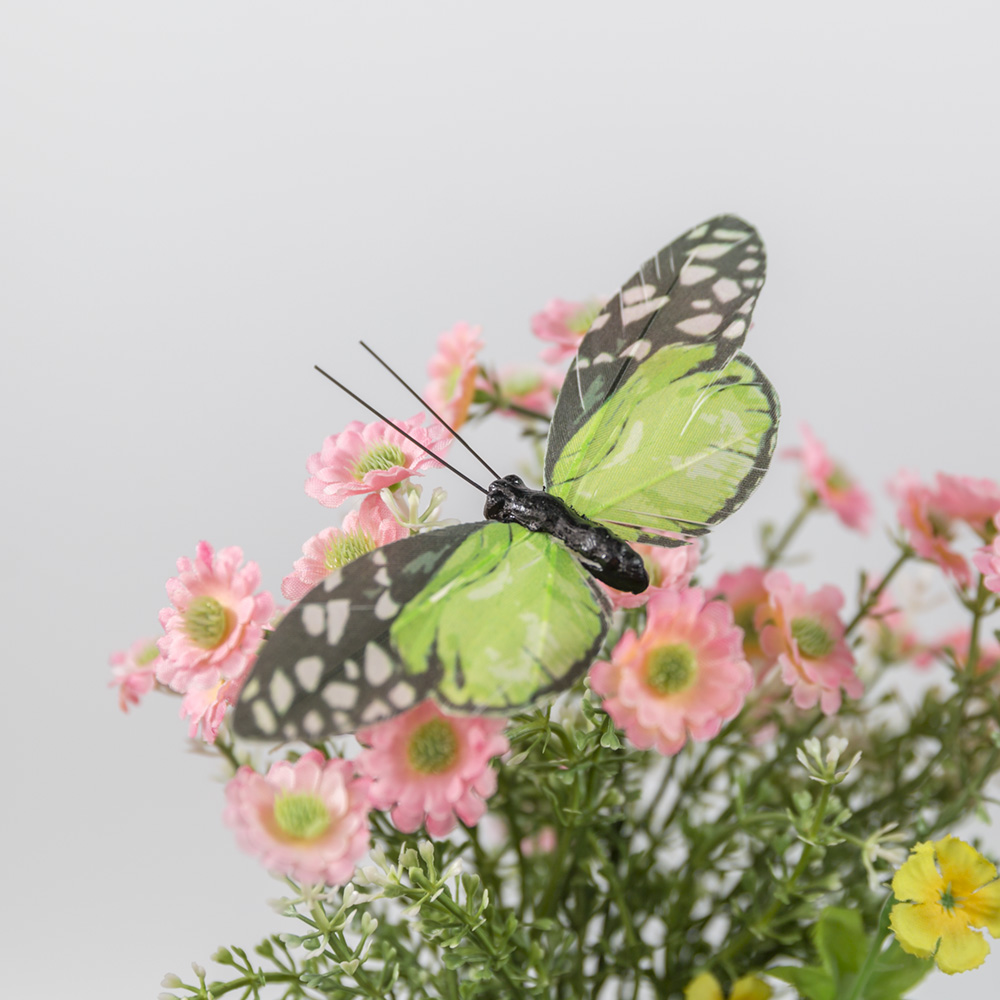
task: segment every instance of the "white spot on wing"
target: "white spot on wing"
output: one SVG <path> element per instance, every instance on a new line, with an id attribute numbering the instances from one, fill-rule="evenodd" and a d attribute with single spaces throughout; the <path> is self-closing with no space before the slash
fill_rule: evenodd
<path id="1" fill-rule="evenodd" d="M 260 680 L 256 677 L 252 677 L 248 683 L 244 687 L 240 696 L 241 701 L 247 702 L 257 697 L 260 690 Z"/>
<path id="2" fill-rule="evenodd" d="M 690 304 L 692 308 L 703 309 L 711 308 L 713 304 L 711 300 L 707 299 L 700 299 L 698 300 L 693 300 Z"/>
<path id="3" fill-rule="evenodd" d="M 279 715 L 284 715 L 291 705 L 294 697 L 295 688 L 283 670 L 276 670 L 272 676 L 268 688 L 270 699 Z"/>
<path id="4" fill-rule="evenodd" d="M 613 356 L 607 352 L 602 352 L 595 357 L 593 361 L 594 364 L 608 363 L 614 360 Z"/>
<path id="5" fill-rule="evenodd" d="M 659 310 L 668 300 L 668 296 L 660 296 L 660 297 L 635 305 L 626 307 L 622 311 L 622 323 L 626 326 L 643 318 Z"/>
<path id="6" fill-rule="evenodd" d="M 397 613 L 399 605 L 392 599 L 388 590 L 385 590 L 379 597 L 374 607 L 374 613 L 377 618 L 384 621 L 393 617 Z"/>
<path id="7" fill-rule="evenodd" d="M 592 323 L 590 329 L 593 330 L 597 330 L 601 329 L 606 325 L 610 318 L 610 313 L 604 312 L 596 317 Z"/>
<path id="8" fill-rule="evenodd" d="M 707 265 L 696 265 L 693 264 L 683 267 L 679 276 L 680 285 L 687 286 L 696 284 L 702 281 L 715 276 L 718 273 L 716 269 Z"/>
<path id="9" fill-rule="evenodd" d="M 296 739 L 299 733 L 297 725 L 291 721 L 287 721 L 283 727 L 283 734 L 287 741 L 288 740 Z"/>
<path id="10" fill-rule="evenodd" d="M 324 721 L 323 717 L 317 710 L 313 709 L 306 714 L 302 721 L 303 728 L 307 734 L 313 737 L 317 737 L 322 733 L 324 726 Z"/>
<path id="11" fill-rule="evenodd" d="M 366 645 L 364 666 L 365 678 L 370 685 L 376 687 L 381 685 L 391 677 L 393 670 L 393 665 L 386 653 L 377 643 L 370 642 Z"/>
<path id="12" fill-rule="evenodd" d="M 343 665 L 344 675 L 348 680 L 357 681 L 360 677 L 360 671 L 357 664 L 354 660 L 346 660 Z"/>
<path id="13" fill-rule="evenodd" d="M 377 570 L 374 577 L 374 582 L 383 587 L 387 587 L 389 584 L 389 576 L 386 568 L 382 567 Z"/>
<path id="14" fill-rule="evenodd" d="M 647 301 L 653 297 L 657 290 L 655 286 L 651 284 L 641 284 L 624 290 L 621 297 L 624 304 L 628 306 Z"/>
<path id="15" fill-rule="evenodd" d="M 265 701 L 259 700 L 250 705 L 255 724 L 259 730 L 267 735 L 271 735 L 275 733 L 277 729 L 277 723 L 273 713 Z"/>
<path id="16" fill-rule="evenodd" d="M 733 230 L 718 228 L 712 231 L 713 237 L 720 240 L 741 241 L 747 238 L 749 234 L 744 231 Z"/>
<path id="17" fill-rule="evenodd" d="M 742 336 L 746 329 L 746 321 L 738 318 L 725 329 L 722 336 L 727 339 L 735 339 Z"/>
<path id="18" fill-rule="evenodd" d="M 708 229 L 707 224 L 703 224 L 691 230 L 685 237 L 688 240 L 694 240 L 701 239 L 707 233 Z"/>
<path id="19" fill-rule="evenodd" d="M 307 604 L 302 606 L 301 613 L 301 618 L 303 627 L 307 634 L 311 636 L 317 636 L 323 633 L 325 626 L 325 614 L 322 606 L 314 604 Z"/>
<path id="20" fill-rule="evenodd" d="M 722 322 L 723 317 L 719 314 L 713 313 L 707 313 L 686 319 L 676 324 L 677 329 L 684 333 L 695 336 L 701 336 L 710 334 L 716 330 Z"/>
<path id="21" fill-rule="evenodd" d="M 719 258 L 728 252 L 732 249 L 732 244 L 724 243 L 703 243 L 693 249 L 691 255 L 693 258 L 701 260 L 714 260 Z"/>
<path id="22" fill-rule="evenodd" d="M 743 271 L 753 271 L 759 266 L 760 260 L 753 258 L 746 258 L 737 265 L 738 270 Z"/>
<path id="23" fill-rule="evenodd" d="M 361 717 L 363 722 L 373 722 L 387 717 L 392 714 L 391 710 L 385 702 L 377 698 L 366 707 Z"/>
<path id="24" fill-rule="evenodd" d="M 632 357 L 639 361 L 645 358 L 649 353 L 652 346 L 650 341 L 646 339 L 640 339 L 625 347 L 620 353 L 619 357 Z"/>
<path id="25" fill-rule="evenodd" d="M 309 692 L 313 692 L 317 689 L 323 668 L 323 660 L 318 656 L 307 656 L 297 661 L 294 668 L 295 676 L 302 688 Z"/>
<path id="26" fill-rule="evenodd" d="M 388 693 L 388 699 L 397 708 L 404 709 L 412 705 L 415 699 L 415 690 L 411 685 L 405 682 L 401 681 L 394 686 Z"/>
<path id="27" fill-rule="evenodd" d="M 376 549 L 372 554 L 370 558 L 373 565 L 377 567 L 385 566 L 387 561 L 385 552 L 380 549 Z"/>
<path id="28" fill-rule="evenodd" d="M 722 277 L 713 284 L 712 290 L 717 300 L 724 304 L 736 298 L 741 294 L 739 285 L 730 278 Z"/>
<path id="29" fill-rule="evenodd" d="M 751 296 L 740 306 L 737 312 L 741 314 L 749 314 L 752 310 L 756 301 L 757 296 Z"/>
<path id="30" fill-rule="evenodd" d="M 332 709 L 352 709 L 357 700 L 358 690 L 355 685 L 336 681 L 332 681 L 324 686 L 321 695 L 323 699 Z"/>
<path id="31" fill-rule="evenodd" d="M 346 599 L 328 601 L 326 605 L 327 629 L 327 641 L 329 645 L 334 646 L 341 640 L 350 612 L 351 602 Z"/>

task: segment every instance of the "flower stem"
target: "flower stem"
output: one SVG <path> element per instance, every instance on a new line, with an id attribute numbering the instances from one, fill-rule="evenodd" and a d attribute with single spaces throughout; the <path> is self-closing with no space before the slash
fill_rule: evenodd
<path id="1" fill-rule="evenodd" d="M 878 600 L 892 579 L 905 563 L 914 555 L 913 550 L 908 547 L 904 547 L 897 558 L 878 584 L 865 598 L 855 615 L 845 627 L 845 637 L 850 635 L 854 629 L 858 626 Z"/>
<path id="2" fill-rule="evenodd" d="M 787 526 L 775 545 L 765 547 L 765 554 L 764 569 L 769 570 L 775 566 L 797 532 L 805 521 L 807 517 L 819 504 L 819 497 L 814 493 L 809 493 L 806 497 L 802 506 Z"/>

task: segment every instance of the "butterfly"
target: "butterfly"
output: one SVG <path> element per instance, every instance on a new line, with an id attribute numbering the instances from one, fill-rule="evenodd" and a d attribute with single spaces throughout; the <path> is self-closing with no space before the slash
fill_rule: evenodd
<path id="1" fill-rule="evenodd" d="M 693 228 L 641 266 L 593 320 L 566 375 L 550 424 L 544 466 L 544 491 L 529 490 L 517 476 L 501 477 L 488 488 L 485 521 L 433 529 L 380 547 L 334 571 L 291 608 L 265 642 L 236 706 L 234 730 L 246 738 L 318 740 L 388 718 L 430 697 L 445 710 L 503 715 L 570 686 L 600 654 L 612 611 L 598 580 L 639 593 L 649 584 L 641 558 L 627 543 L 675 545 L 703 534 L 742 505 L 768 468 L 780 416 L 776 392 L 752 360 L 740 352 L 765 277 L 764 244 L 753 227 L 736 216 L 719 216 Z"/>

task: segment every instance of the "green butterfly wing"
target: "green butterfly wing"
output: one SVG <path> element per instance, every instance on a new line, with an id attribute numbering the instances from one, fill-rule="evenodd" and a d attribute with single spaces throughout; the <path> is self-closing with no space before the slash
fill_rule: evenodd
<path id="1" fill-rule="evenodd" d="M 642 266 L 598 316 L 584 338 L 559 395 L 548 440 L 545 467 L 545 489 L 627 541 L 679 545 L 678 535 L 700 535 L 742 505 L 766 471 L 775 443 L 780 404 L 770 383 L 751 360 L 739 352 L 767 266 L 762 241 L 751 225 L 733 216 L 720 216 L 691 230 Z"/>
<path id="2" fill-rule="evenodd" d="M 327 577 L 292 607 L 265 643 L 235 709 L 234 730 L 240 736 L 262 739 L 319 739 L 353 731 L 406 710 L 428 696 L 453 709 L 498 714 L 528 703 L 545 691 L 564 689 L 592 663 L 606 634 L 609 607 L 594 582 L 558 541 L 512 524 L 474 523 L 438 529 L 394 542 L 357 559 Z"/>

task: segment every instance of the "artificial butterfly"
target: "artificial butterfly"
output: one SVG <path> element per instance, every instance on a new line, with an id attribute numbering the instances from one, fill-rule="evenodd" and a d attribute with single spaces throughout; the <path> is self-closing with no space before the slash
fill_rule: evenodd
<path id="1" fill-rule="evenodd" d="M 694 228 L 644 264 L 594 319 L 565 378 L 550 426 L 544 466 L 544 491 L 528 490 L 517 477 L 505 477 L 490 485 L 484 514 L 490 520 L 432 530 L 397 541 L 354 560 L 328 576 L 292 607 L 267 640 L 237 703 L 234 724 L 237 735 L 254 738 L 318 740 L 393 716 L 430 697 L 445 709 L 474 713 L 506 713 L 571 685 L 597 657 L 608 628 L 610 605 L 594 578 L 640 593 L 648 584 L 642 561 L 627 542 L 675 545 L 706 532 L 742 505 L 763 476 L 773 451 L 779 414 L 778 396 L 753 361 L 740 352 L 765 274 L 765 249 L 754 227 L 734 216 L 720 216 Z"/>

